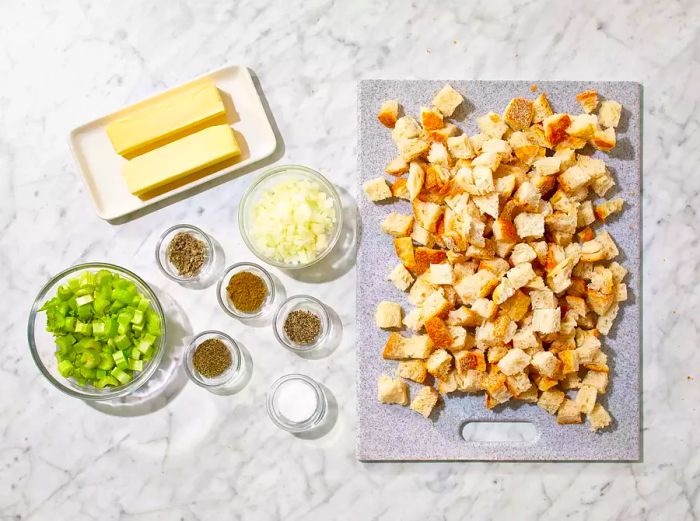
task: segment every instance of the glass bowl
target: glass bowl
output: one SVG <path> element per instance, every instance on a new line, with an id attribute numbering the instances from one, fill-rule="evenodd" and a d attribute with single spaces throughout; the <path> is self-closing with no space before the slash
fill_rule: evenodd
<path id="1" fill-rule="evenodd" d="M 166 321 L 162 307 L 155 294 L 145 281 L 129 270 L 112 264 L 95 262 L 76 265 L 61 272 L 48 281 L 40 291 L 33 304 L 29 316 L 27 333 L 31 355 L 40 371 L 54 387 L 71 396 L 89 401 L 107 400 L 126 396 L 145 384 L 157 369 L 164 355 L 166 342 Z M 134 283 L 138 291 L 149 299 L 153 308 L 161 320 L 163 334 L 155 341 L 156 353 L 145 365 L 143 369 L 126 385 L 101 389 L 90 386 L 80 386 L 71 379 L 64 378 L 58 371 L 58 364 L 55 357 L 56 347 L 53 335 L 46 331 L 46 314 L 38 311 L 47 299 L 54 297 L 59 285 L 65 284 L 69 278 L 73 278 L 86 271 L 94 272 L 101 269 L 109 270 Z"/>
<path id="2" fill-rule="evenodd" d="M 179 224 L 169 228 L 162 233 L 156 245 L 155 254 L 157 264 L 162 273 L 167 277 L 178 282 L 194 282 L 203 279 L 214 264 L 214 260 L 215 250 L 211 240 L 207 234 L 199 228 L 188 224 Z M 206 245 L 207 257 L 202 267 L 198 273 L 191 277 L 185 277 L 180 275 L 175 267 L 168 258 L 167 251 L 170 244 L 175 235 L 181 232 L 188 233 L 200 240 Z"/>
<path id="3" fill-rule="evenodd" d="M 299 165 L 285 165 L 270 169 L 259 176 L 246 191 L 239 206 L 238 218 L 241 235 L 245 243 L 252 253 L 266 263 L 280 268 L 291 269 L 297 269 L 304 268 L 316 263 L 325 257 L 333 248 L 337 242 L 342 228 L 342 207 L 340 198 L 334 186 L 321 174 L 309 168 Z M 326 194 L 332 201 L 336 218 L 333 227 L 329 233 L 329 241 L 326 247 L 313 259 L 306 263 L 292 264 L 283 262 L 279 259 L 267 256 L 258 249 L 251 236 L 252 228 L 252 209 L 265 191 L 289 177 L 297 177 L 307 179 L 316 182 L 320 187 L 322 192 Z"/>
<path id="4" fill-rule="evenodd" d="M 257 264 L 248 262 L 240 262 L 232 265 L 226 269 L 217 286 L 217 296 L 220 306 L 226 313 L 235 318 L 250 319 L 263 315 L 274 301 L 275 297 L 275 285 L 269 272 Z M 227 291 L 227 287 L 230 280 L 235 274 L 248 271 L 260 277 L 266 286 L 267 293 L 263 302 L 259 310 L 249 313 L 239 310 L 233 305 L 228 296 Z"/>
<path id="5" fill-rule="evenodd" d="M 277 427 L 291 433 L 301 433 L 311 430 L 320 424 L 325 418 L 328 408 L 328 403 L 325 392 L 317 382 L 308 376 L 300 374 L 289 374 L 280 378 L 273 383 L 266 397 L 266 409 L 269 417 Z M 297 392 L 300 385 L 302 389 L 309 389 L 315 400 L 315 404 L 309 404 L 309 408 L 313 407 L 313 410 L 303 411 L 304 405 L 299 403 L 291 396 L 284 396 L 286 390 L 291 394 L 296 387 Z M 298 419 L 294 417 L 289 418 L 287 408 L 296 409 L 291 411 L 301 415 Z"/>
<path id="6" fill-rule="evenodd" d="M 326 307 L 317 299 L 311 296 L 305 295 L 297 295 L 289 298 L 281 304 L 275 314 L 273 322 L 273 330 L 276 338 L 282 346 L 294 352 L 299 352 L 303 353 L 311 351 L 322 345 L 328 336 L 331 322 Z M 314 342 L 307 344 L 302 344 L 292 341 L 287 334 L 284 327 L 287 316 L 294 310 L 304 310 L 309 311 L 318 316 L 321 322 L 321 331 L 318 337 Z"/>
<path id="7" fill-rule="evenodd" d="M 222 332 L 213 330 L 208 330 L 196 335 L 190 343 L 185 354 L 185 368 L 189 377 L 193 382 L 202 387 L 210 390 L 219 388 L 230 383 L 242 373 L 243 356 L 237 343 L 228 335 Z M 194 367 L 193 358 L 197 347 L 203 342 L 211 339 L 217 339 L 223 342 L 229 350 L 231 357 L 231 366 L 220 375 L 215 377 L 207 377 L 203 375 Z"/>

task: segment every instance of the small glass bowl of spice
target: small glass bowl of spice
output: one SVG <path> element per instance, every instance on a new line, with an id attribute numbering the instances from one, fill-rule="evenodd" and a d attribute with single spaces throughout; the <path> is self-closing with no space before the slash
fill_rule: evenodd
<path id="1" fill-rule="evenodd" d="M 216 389 L 232 383 L 242 374 L 243 357 L 240 348 L 232 338 L 223 332 L 211 330 L 198 334 L 191 342 L 186 352 L 185 367 L 189 378 L 197 384 L 207 389 Z"/>
<path id="2" fill-rule="evenodd" d="M 330 319 L 326 307 L 316 298 L 306 295 L 297 295 L 289 298 L 281 304 L 274 317 L 274 333 L 278 341 L 286 348 L 296 352 L 308 352 L 321 346 L 327 337 L 330 329 Z"/>
<path id="3" fill-rule="evenodd" d="M 202 279 L 213 264 L 214 249 L 211 240 L 205 232 L 194 226 L 186 224 L 180 224 L 171 227 L 164 231 L 156 245 L 156 258 L 158 266 L 167 277 L 178 282 L 192 282 Z"/>
<path id="4" fill-rule="evenodd" d="M 275 299 L 275 286 L 270 274 L 262 267 L 254 263 L 242 262 L 233 265 L 226 269 L 218 284 L 217 295 L 220 304 L 223 310 L 233 317 L 247 319 L 261 316 Z"/>

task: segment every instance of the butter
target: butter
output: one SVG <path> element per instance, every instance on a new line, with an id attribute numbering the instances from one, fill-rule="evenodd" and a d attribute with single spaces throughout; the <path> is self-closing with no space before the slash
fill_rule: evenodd
<path id="1" fill-rule="evenodd" d="M 106 131 L 115 151 L 128 159 L 136 156 L 195 132 L 212 124 L 225 122 L 226 110 L 218 89 L 212 84 L 202 84 L 174 93 L 166 94 L 157 101 L 152 102 L 120 119 L 107 125 Z"/>
<path id="2" fill-rule="evenodd" d="M 129 191 L 135 195 L 141 195 L 178 180 L 189 175 L 240 155 L 240 150 L 231 127 L 227 125 L 215 125 L 136 157 L 124 164 L 123 172 Z"/>

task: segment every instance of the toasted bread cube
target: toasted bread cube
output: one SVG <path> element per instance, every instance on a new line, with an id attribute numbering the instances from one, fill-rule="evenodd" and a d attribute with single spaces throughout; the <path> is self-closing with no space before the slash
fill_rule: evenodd
<path id="1" fill-rule="evenodd" d="M 397 264 L 388 276 L 387 279 L 392 282 L 401 291 L 406 291 L 410 287 L 414 280 L 413 276 L 408 271 L 402 264 Z"/>
<path id="2" fill-rule="evenodd" d="M 430 294 L 439 289 L 439 288 L 427 281 L 426 276 L 419 276 L 415 281 L 409 293 L 408 302 L 415 306 L 422 306 L 423 304 Z"/>
<path id="3" fill-rule="evenodd" d="M 399 176 L 408 171 L 409 165 L 403 158 L 399 156 L 389 162 L 385 168 L 385 172 L 391 175 Z"/>
<path id="4" fill-rule="evenodd" d="M 581 413 L 578 406 L 574 401 L 566 398 L 557 411 L 557 424 L 575 424 L 582 423 Z"/>
<path id="5" fill-rule="evenodd" d="M 510 261 L 513 266 L 524 263 L 529 263 L 537 258 L 537 256 L 534 250 L 530 244 L 524 243 L 520 243 L 515 245 L 510 257 Z"/>
<path id="6" fill-rule="evenodd" d="M 503 278 L 498 285 L 494 290 L 492 295 L 494 306 L 502 304 L 515 294 L 516 290 L 511 281 L 507 278 Z"/>
<path id="7" fill-rule="evenodd" d="M 507 376 L 506 381 L 506 385 L 511 393 L 514 397 L 519 398 L 521 394 L 529 391 L 533 386 L 527 374 L 521 372 L 514 375 Z"/>
<path id="8" fill-rule="evenodd" d="M 429 373 L 438 379 L 447 380 L 452 366 L 452 355 L 447 351 L 443 349 L 436 349 L 429 357 L 426 362 L 426 368 Z"/>
<path id="9" fill-rule="evenodd" d="M 435 96 L 432 101 L 432 104 L 444 115 L 448 117 L 452 116 L 456 108 L 462 103 L 464 99 L 461 94 L 448 84 L 446 84 Z"/>
<path id="10" fill-rule="evenodd" d="M 406 200 L 410 200 L 410 195 L 407 188 L 407 182 L 405 178 L 398 178 L 391 186 L 391 190 L 392 196 L 398 198 Z"/>
<path id="11" fill-rule="evenodd" d="M 483 352 L 476 350 L 461 350 L 454 353 L 454 357 L 456 370 L 459 375 L 466 375 L 469 370 L 475 370 L 483 372 L 486 371 L 486 360 Z"/>
<path id="12" fill-rule="evenodd" d="M 422 309 L 418 307 L 413 309 L 407 314 L 406 314 L 402 321 L 405 326 L 413 331 L 418 332 L 423 328 L 424 324 L 424 319 L 422 313 Z"/>
<path id="13" fill-rule="evenodd" d="M 487 374 L 484 372 L 473 369 L 468 369 L 465 374 L 461 375 L 457 372 L 457 377 L 458 389 L 463 392 L 472 393 L 476 393 L 485 390 Z"/>
<path id="14" fill-rule="evenodd" d="M 520 290 L 516 290 L 511 297 L 501 304 L 501 311 L 507 315 L 511 320 L 520 321 L 526 315 L 530 305 L 530 297 Z"/>
<path id="15" fill-rule="evenodd" d="M 472 304 L 471 309 L 485 319 L 491 318 L 495 315 L 498 310 L 498 306 L 492 301 L 488 299 L 484 298 L 480 298 L 475 300 Z"/>
<path id="16" fill-rule="evenodd" d="M 453 273 L 452 266 L 448 263 L 442 263 L 440 264 L 431 264 L 427 274 L 427 278 L 430 283 L 437 285 L 451 285 L 453 282 Z"/>
<path id="17" fill-rule="evenodd" d="M 405 267 L 409 270 L 415 269 L 416 264 L 412 239 L 409 237 L 402 237 L 394 240 L 394 244 L 397 255 Z"/>
<path id="18" fill-rule="evenodd" d="M 389 360 L 418 359 L 426 359 L 433 350 L 432 340 L 426 335 L 418 335 L 406 338 L 395 332 L 392 332 L 383 351 L 383 358 Z"/>
<path id="19" fill-rule="evenodd" d="M 558 380 L 550 378 L 546 376 L 540 376 L 537 381 L 538 389 L 543 392 L 551 389 L 558 385 Z"/>
<path id="20" fill-rule="evenodd" d="M 604 223 L 607 218 L 614 213 L 619 212 L 622 208 L 624 204 L 624 200 L 621 198 L 617 198 L 609 201 L 604 202 L 595 207 L 594 212 L 596 216 Z"/>
<path id="21" fill-rule="evenodd" d="M 427 418 L 428 418 L 439 399 L 439 394 L 437 390 L 430 386 L 423 386 L 414 397 L 410 404 L 410 408 Z"/>
<path id="22" fill-rule="evenodd" d="M 527 284 L 531 280 L 536 277 L 536 275 L 532 267 L 531 263 L 521 263 L 510 269 L 505 275 L 512 285 L 515 290 L 519 289 Z"/>
<path id="23" fill-rule="evenodd" d="M 446 323 L 450 325 L 468 327 L 475 327 L 479 325 L 483 322 L 483 318 L 475 312 L 465 306 L 461 306 L 459 309 L 449 311 Z"/>
<path id="24" fill-rule="evenodd" d="M 511 376 L 521 372 L 530 364 L 531 357 L 521 349 L 513 348 L 508 351 L 503 358 L 499 359 L 498 366 L 499 370 L 507 376 Z"/>
<path id="25" fill-rule="evenodd" d="M 402 142 L 418 137 L 421 133 L 422 129 L 419 123 L 413 118 L 409 116 L 403 116 L 397 120 L 392 131 L 392 140 L 398 145 Z"/>
<path id="26" fill-rule="evenodd" d="M 595 221 L 595 216 L 591 200 L 587 200 L 582 203 L 579 207 L 577 213 L 577 227 L 583 227 L 587 226 L 591 224 Z"/>
<path id="27" fill-rule="evenodd" d="M 535 309 L 533 312 L 533 319 L 532 324 L 534 331 L 546 334 L 555 333 L 559 331 L 561 327 L 561 311 L 560 307 L 555 309 Z"/>
<path id="28" fill-rule="evenodd" d="M 592 411 L 596 403 L 597 396 L 597 392 L 596 388 L 589 385 L 582 385 L 576 394 L 575 401 L 582 413 L 589 415 Z"/>
<path id="29" fill-rule="evenodd" d="M 523 350 L 532 350 L 540 348 L 541 344 L 538 338 L 533 331 L 529 328 L 524 328 L 517 331 L 513 338 L 512 342 L 514 347 Z"/>
<path id="30" fill-rule="evenodd" d="M 444 144 L 439 142 L 433 142 L 430 147 L 427 158 L 430 163 L 434 165 L 440 165 L 446 167 L 450 167 L 450 157 Z"/>
<path id="31" fill-rule="evenodd" d="M 438 129 L 427 131 L 428 136 L 431 141 L 440 143 L 447 144 L 447 139 L 455 136 L 461 133 L 461 129 L 452 123 L 445 123 L 443 127 Z"/>
<path id="32" fill-rule="evenodd" d="M 417 199 L 413 201 L 413 207 L 416 220 L 420 226 L 429 231 L 434 233 L 439 219 L 442 215 L 444 210 L 440 205 L 434 203 L 421 201 Z"/>
<path id="33" fill-rule="evenodd" d="M 397 376 L 411 380 L 422 384 L 426 379 L 428 375 L 424 360 L 405 360 L 399 362 L 397 369 Z"/>
<path id="34" fill-rule="evenodd" d="M 491 138 L 501 139 L 508 129 L 507 124 L 503 121 L 499 115 L 493 112 L 491 112 L 477 119 L 477 124 L 480 132 Z"/>
<path id="35" fill-rule="evenodd" d="M 570 136 L 577 137 L 583 139 L 591 139 L 598 126 L 598 116 L 591 114 L 582 114 L 573 117 L 570 125 L 566 131 Z"/>
<path id="36" fill-rule="evenodd" d="M 558 174 L 561 168 L 561 160 L 556 157 L 543 157 L 536 160 L 533 165 L 536 173 L 540 175 L 546 176 Z"/>
<path id="37" fill-rule="evenodd" d="M 382 103 L 377 117 L 381 124 L 388 128 L 394 128 L 398 118 L 399 106 L 397 100 L 387 100 Z"/>
<path id="38" fill-rule="evenodd" d="M 544 216 L 540 214 L 523 212 L 517 215 L 514 220 L 516 231 L 519 237 L 524 238 L 534 237 L 535 238 L 544 236 Z"/>
<path id="39" fill-rule="evenodd" d="M 492 172 L 497 170 L 500 165 L 503 158 L 502 154 L 495 152 L 490 152 L 482 149 L 482 153 L 472 160 L 472 167 L 481 166 L 489 168 Z M 483 144 L 485 148 L 488 141 Z"/>
<path id="40" fill-rule="evenodd" d="M 505 161 L 511 157 L 512 153 L 512 149 L 508 142 L 502 139 L 492 138 L 485 142 L 482 146 L 482 156 L 488 153 L 495 154 L 499 154 L 501 159 Z"/>
<path id="41" fill-rule="evenodd" d="M 538 389 L 535 385 L 531 385 L 528 389 L 515 396 L 516 399 L 522 401 L 529 403 L 538 403 Z M 511 377 L 507 377 L 507 385 L 510 381 Z"/>
<path id="42" fill-rule="evenodd" d="M 425 300 L 422 305 L 423 315 L 426 321 L 433 317 L 445 315 L 449 310 L 451 306 L 440 291 L 433 291 Z"/>
<path id="43" fill-rule="evenodd" d="M 490 216 L 497 220 L 499 212 L 499 198 L 498 193 L 494 192 L 487 195 L 476 195 L 472 198 L 474 202 L 479 209 L 482 213 Z"/>
<path id="44" fill-rule="evenodd" d="M 544 137 L 546 142 L 549 147 L 554 147 L 568 138 L 567 130 L 573 121 L 568 114 L 553 114 L 544 118 L 543 123 Z"/>
<path id="45" fill-rule="evenodd" d="M 599 394 L 605 394 L 607 390 L 607 386 L 609 381 L 609 377 L 608 372 L 601 371 L 597 371 L 589 370 L 584 377 L 582 381 L 582 385 L 589 385 L 595 388 Z"/>
<path id="46" fill-rule="evenodd" d="M 600 125 L 605 128 L 615 128 L 618 126 L 622 110 L 622 106 L 618 102 L 610 100 L 604 100 L 601 104 L 598 114 L 598 117 Z"/>
<path id="47" fill-rule="evenodd" d="M 607 335 L 610 331 L 614 323 L 614 321 L 619 311 L 619 306 L 617 302 L 614 302 L 610 307 L 606 313 L 598 318 L 596 324 L 596 328 L 603 334 Z"/>
<path id="48" fill-rule="evenodd" d="M 579 369 L 579 365 L 578 356 L 575 349 L 569 349 L 558 353 L 558 357 L 562 363 L 562 374 L 564 375 L 577 372 Z"/>
<path id="49" fill-rule="evenodd" d="M 391 198 L 392 194 L 391 190 L 387 182 L 383 177 L 380 177 L 375 179 L 368 181 L 363 184 L 363 188 L 369 200 L 376 202 Z"/>
<path id="50" fill-rule="evenodd" d="M 616 137 L 615 128 L 608 128 L 604 130 L 600 129 L 596 130 L 590 140 L 590 143 L 597 149 L 606 152 L 608 152 L 615 148 L 617 142 Z"/>
<path id="51" fill-rule="evenodd" d="M 482 149 L 483 144 L 491 138 L 490 136 L 485 133 L 480 133 L 473 136 L 469 136 L 469 140 L 472 148 L 475 154 L 480 154 Z"/>
<path id="52" fill-rule="evenodd" d="M 550 351 L 542 351 L 536 353 L 533 355 L 530 364 L 542 375 L 553 379 L 558 374 L 561 367 L 561 363 Z"/>
<path id="53" fill-rule="evenodd" d="M 449 151 L 452 156 L 458 159 L 470 159 L 474 157 L 475 153 L 471 145 L 468 135 L 464 134 L 459 136 L 449 137 L 447 139 L 447 146 Z"/>
<path id="54" fill-rule="evenodd" d="M 472 170 L 473 195 L 485 195 L 494 191 L 495 189 L 493 181 L 492 170 L 486 166 L 475 166 Z"/>
<path id="55" fill-rule="evenodd" d="M 425 179 L 425 172 L 419 163 L 415 162 L 411 162 L 409 165 L 409 174 L 407 180 L 407 188 L 409 193 L 409 197 L 411 201 L 415 200 L 420 193 L 423 187 Z"/>
<path id="56" fill-rule="evenodd" d="M 510 399 L 512 395 L 506 384 L 506 376 L 501 373 L 495 373 L 488 376 L 487 381 L 487 388 L 486 390 L 488 394 L 494 401 L 493 406 L 504 403 Z"/>
<path id="57" fill-rule="evenodd" d="M 543 121 L 546 117 L 551 116 L 553 112 L 549 103 L 547 97 L 545 93 L 541 93 L 535 100 L 533 103 L 533 123 L 539 123 Z"/>
<path id="58" fill-rule="evenodd" d="M 628 298 L 627 285 L 624 283 L 620 283 L 615 286 L 615 302 L 625 302 Z"/>
<path id="59" fill-rule="evenodd" d="M 502 277 L 510 268 L 509 263 L 505 260 L 501 258 L 495 258 L 493 259 L 484 259 L 479 262 L 478 269 L 480 270 L 485 269 L 493 273 L 497 277 Z"/>
<path id="60" fill-rule="evenodd" d="M 590 424 L 591 431 L 596 431 L 608 427 L 612 421 L 612 419 L 609 414 L 604 408 L 601 404 L 596 404 L 591 412 L 587 417 Z"/>
<path id="61" fill-rule="evenodd" d="M 515 97 L 511 100 L 504 111 L 503 119 L 512 129 L 517 131 L 529 128 L 534 114 L 533 102 L 528 99 Z"/>
<path id="62" fill-rule="evenodd" d="M 449 332 L 452 338 L 452 342 L 447 348 L 449 351 L 454 352 L 462 350 L 466 348 L 472 347 L 474 340 L 472 335 L 468 335 L 465 328 L 460 326 L 448 326 Z M 467 345 L 468 341 L 470 345 Z"/>
<path id="63" fill-rule="evenodd" d="M 402 328 L 402 310 L 399 304 L 387 301 L 383 301 L 378 304 L 375 314 L 375 321 L 377 326 L 381 328 Z"/>
<path id="64" fill-rule="evenodd" d="M 558 178 L 559 183 L 565 192 L 571 193 L 587 185 L 591 179 L 587 171 L 576 165 L 569 168 L 562 174 Z"/>
<path id="65" fill-rule="evenodd" d="M 395 379 L 387 375 L 381 375 L 378 380 L 378 400 L 382 403 L 388 404 L 409 405 L 409 393 L 407 384 L 398 378 Z"/>
<path id="66" fill-rule="evenodd" d="M 598 104 L 598 95 L 597 90 L 591 89 L 580 92 L 576 95 L 576 99 L 580 104 L 584 112 L 588 114 L 592 113 L 596 108 Z"/>
<path id="67" fill-rule="evenodd" d="M 472 275 L 464 277 L 455 284 L 454 288 L 464 304 L 471 304 L 477 299 L 487 297 L 498 284 L 498 280 L 489 270 L 481 270 Z"/>
<path id="68" fill-rule="evenodd" d="M 445 349 L 450 347 L 452 343 L 452 336 L 448 327 L 442 319 L 436 316 L 428 319 L 425 323 L 426 332 L 432 341 L 434 346 L 439 349 Z"/>
<path id="69" fill-rule="evenodd" d="M 421 107 L 420 118 L 422 126 L 425 130 L 434 130 L 442 128 L 444 125 L 443 115 L 437 110 L 431 108 Z"/>
<path id="70" fill-rule="evenodd" d="M 537 402 L 537 405 L 552 415 L 556 414 L 558 410 L 566 398 L 565 393 L 558 389 L 550 389 L 542 392 Z"/>
<path id="71" fill-rule="evenodd" d="M 413 161 L 426 154 L 430 148 L 430 143 L 421 139 L 416 138 L 412 138 L 398 143 L 399 152 L 402 158 L 407 162 Z"/>
<path id="72" fill-rule="evenodd" d="M 412 215 L 407 215 L 391 212 L 384 220 L 381 224 L 382 231 L 395 237 L 408 237 L 412 232 L 414 220 Z"/>

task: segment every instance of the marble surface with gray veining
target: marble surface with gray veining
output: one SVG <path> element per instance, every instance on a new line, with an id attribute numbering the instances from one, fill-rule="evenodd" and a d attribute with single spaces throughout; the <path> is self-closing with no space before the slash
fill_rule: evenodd
<path id="1" fill-rule="evenodd" d="M 9 520 L 366 520 L 694 520 L 700 515 L 700 357 L 697 316 L 700 245 L 695 205 L 700 203 L 700 118 L 700 4 L 694 1 L 563 2 L 559 1 L 407 2 L 283 2 L 3 0 L 0 11 L 0 521 Z M 154 266 L 153 247 L 161 230 L 177 222 L 189 222 L 207 229 L 224 248 L 227 263 L 253 258 L 241 242 L 234 219 L 240 196 L 253 177 L 250 173 L 119 224 L 107 223 L 96 217 L 66 145 L 67 132 L 75 125 L 227 63 L 247 64 L 255 73 L 285 145 L 278 161 L 303 163 L 321 171 L 342 189 L 347 208 L 355 195 L 356 149 L 356 81 L 363 78 L 405 78 L 631 80 L 644 83 L 644 434 L 644 462 L 628 464 L 584 463 L 359 463 L 355 457 L 354 272 L 349 228 L 342 248 L 319 269 L 294 276 L 272 269 L 288 294 L 307 292 L 327 302 L 344 326 L 342 340 L 328 357 L 308 360 L 278 348 L 269 327 L 247 327 L 229 318 L 217 307 L 213 288 L 189 290 L 165 279 Z M 61 394 L 43 379 L 28 354 L 25 319 L 36 292 L 51 275 L 70 265 L 87 260 L 105 260 L 131 268 L 156 287 L 169 311 L 172 357 L 160 387 L 127 403 L 92 406 Z M 236 395 L 216 396 L 186 381 L 174 362 L 188 336 L 209 327 L 226 330 L 250 351 L 254 369 L 248 385 Z M 264 413 L 265 390 L 278 375 L 293 371 L 306 373 L 324 384 L 337 402 L 337 419 L 324 437 L 300 438 L 278 431 Z"/>

